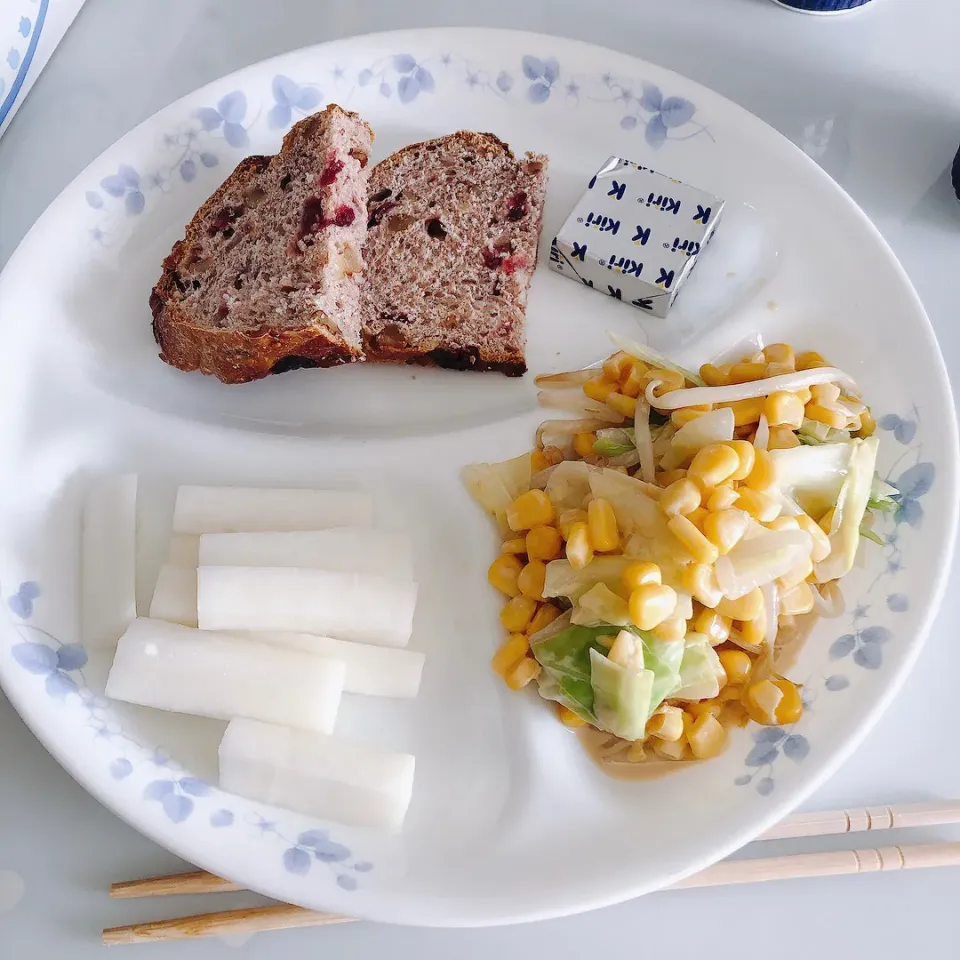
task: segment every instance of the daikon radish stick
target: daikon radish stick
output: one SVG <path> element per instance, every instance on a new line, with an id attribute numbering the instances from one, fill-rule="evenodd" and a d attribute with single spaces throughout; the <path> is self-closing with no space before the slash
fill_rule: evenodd
<path id="1" fill-rule="evenodd" d="M 418 694 L 425 658 L 424 654 L 416 651 L 383 647 L 365 643 L 355 643 L 311 634 L 291 633 L 257 632 L 242 635 L 271 646 L 296 650 L 344 662 L 346 669 L 344 692 L 373 696 L 414 698 Z"/>
<path id="2" fill-rule="evenodd" d="M 87 495 L 82 511 L 81 544 L 81 624 L 82 642 L 90 649 L 113 647 L 136 616 L 136 600 L 135 591 L 137 474 L 125 474 L 105 477 L 95 481 Z"/>
<path id="3" fill-rule="evenodd" d="M 312 633 L 347 640 L 397 647 L 405 646 L 409 641 L 416 598 L 416 584 L 410 581 L 402 582 L 374 576 L 298 568 L 201 566 L 198 571 L 198 624 L 204 630 Z"/>
<path id="4" fill-rule="evenodd" d="M 177 494 L 173 524 L 174 532 L 195 534 L 239 532 L 317 530 L 343 526 L 369 526 L 372 522 L 372 500 L 366 493 L 345 491 L 294 489 L 264 489 L 229 487 L 180 486 Z"/>
<path id="5" fill-rule="evenodd" d="M 170 540 L 166 562 L 174 566 L 197 567 L 199 554 L 200 536 L 191 534 L 173 534 Z"/>
<path id="6" fill-rule="evenodd" d="M 346 825 L 400 831 L 412 793 L 415 765 L 413 755 L 382 750 L 366 744 L 238 718 L 230 723 L 219 745 L 220 788 L 257 802 L 274 804 L 315 817 L 336 821 Z"/>
<path id="7" fill-rule="evenodd" d="M 176 566 L 168 563 L 161 567 L 150 607 L 150 618 L 177 623 L 190 627 L 197 627 L 197 572 L 195 568 L 184 566 Z"/>
<path id="8" fill-rule="evenodd" d="M 322 531 L 204 534 L 201 538 L 198 566 L 219 566 L 299 567 L 377 575 L 402 580 L 413 580 L 411 549 L 409 539 L 401 533 L 373 528 L 341 527 Z"/>
<path id="9" fill-rule="evenodd" d="M 284 650 L 245 638 L 210 635 L 194 629 L 153 619 L 136 619 L 120 640 L 105 689 L 106 697 L 168 711 L 224 719 L 246 717 L 326 733 L 332 731 L 342 693 L 346 669 L 341 661 L 331 660 L 292 650 Z"/>

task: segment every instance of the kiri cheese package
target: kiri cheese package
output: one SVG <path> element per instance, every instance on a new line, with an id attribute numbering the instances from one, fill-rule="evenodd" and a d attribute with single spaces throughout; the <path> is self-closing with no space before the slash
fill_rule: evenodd
<path id="1" fill-rule="evenodd" d="M 595 175 L 560 230 L 551 247 L 550 264 L 553 270 L 657 317 L 665 317 L 684 281 L 689 277 L 700 251 L 706 246 L 720 220 L 724 200 L 621 157 L 611 156 Z"/>

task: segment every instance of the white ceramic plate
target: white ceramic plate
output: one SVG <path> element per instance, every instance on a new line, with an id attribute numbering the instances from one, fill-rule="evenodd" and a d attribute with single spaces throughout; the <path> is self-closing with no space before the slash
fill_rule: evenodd
<path id="1" fill-rule="evenodd" d="M 797 149 L 743 110 L 680 76 L 621 54 L 556 38 L 507 32 L 442 30 L 356 38 L 286 55 L 226 77 L 165 109 L 115 144 L 75 180 L 39 219 L 1 279 L 0 429 L 3 596 L 0 677 L 13 703 L 56 758 L 99 799 L 144 833 L 202 867 L 286 901 L 378 920 L 434 925 L 477 925 L 546 917 L 597 907 L 652 890 L 721 858 L 786 813 L 830 773 L 874 722 L 912 664 L 940 599 L 957 517 L 956 428 L 944 367 L 920 303 L 891 252 L 852 201 Z M 849 578 L 847 615 L 819 626 L 796 672 L 810 706 L 794 729 L 741 731 L 724 757 L 653 782 L 633 785 L 604 778 L 535 695 L 509 694 L 487 665 L 499 637 L 496 599 L 484 578 L 496 544 L 490 527 L 460 487 L 458 469 L 469 461 L 505 459 L 529 448 L 539 418 L 532 381 L 410 368 L 304 370 L 237 388 L 173 370 L 157 360 L 146 300 L 162 259 L 194 210 L 243 155 L 275 151 L 288 124 L 330 99 L 361 112 L 377 131 L 377 158 L 420 138 L 466 128 L 494 131 L 517 148 L 547 152 L 551 159 L 547 241 L 595 167 L 616 151 L 729 199 L 728 219 L 671 316 L 645 333 L 699 361 L 751 332 L 821 350 L 858 379 L 880 422 L 882 471 L 900 490 L 900 505 L 881 530 L 887 545 L 866 550 L 866 566 Z M 347 703 L 337 730 L 416 753 L 418 778 L 406 830 L 395 839 L 322 823 L 223 794 L 213 786 L 220 724 L 108 704 L 99 696 L 107 664 L 76 645 L 77 504 L 91 473 L 135 469 L 142 475 L 140 601 L 147 600 L 164 545 L 177 482 L 319 485 L 359 484 L 376 492 L 382 520 L 413 530 L 422 588 L 413 645 L 429 655 L 418 701 Z M 638 312 L 540 268 L 529 303 L 529 360 L 532 371 L 582 366 L 609 353 L 608 328 L 641 336 Z"/>

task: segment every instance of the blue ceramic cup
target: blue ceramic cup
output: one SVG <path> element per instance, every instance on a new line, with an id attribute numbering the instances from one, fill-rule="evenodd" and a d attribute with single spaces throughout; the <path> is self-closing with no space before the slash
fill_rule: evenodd
<path id="1" fill-rule="evenodd" d="M 863 6 L 870 2 L 870 0 L 774 0 L 772 1 L 788 9 L 806 13 L 827 15 L 848 12 Z"/>

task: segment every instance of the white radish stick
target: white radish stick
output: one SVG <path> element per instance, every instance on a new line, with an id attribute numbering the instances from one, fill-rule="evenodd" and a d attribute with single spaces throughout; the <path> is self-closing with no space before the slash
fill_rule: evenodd
<path id="1" fill-rule="evenodd" d="M 242 635 L 268 645 L 297 650 L 319 656 L 341 661 L 347 666 L 343 692 L 373 696 L 411 698 L 416 697 L 419 689 L 425 658 L 424 654 L 416 651 L 383 647 L 365 643 L 355 643 L 312 634 L 259 632 Z"/>
<path id="2" fill-rule="evenodd" d="M 375 576 L 298 568 L 201 566 L 198 571 L 198 624 L 204 630 L 314 633 L 339 639 L 397 647 L 404 647 L 409 641 L 416 598 L 416 584 L 410 581 L 397 581 Z"/>
<path id="3" fill-rule="evenodd" d="M 90 649 L 113 647 L 136 616 L 135 580 L 136 576 L 136 527 L 137 477 L 134 473 L 106 477 L 95 481 L 88 494 L 82 511 L 81 624 L 82 642 Z"/>
<path id="4" fill-rule="evenodd" d="M 205 534 L 200 539 L 199 566 L 299 567 L 377 575 L 405 580 L 413 580 L 411 549 L 409 538 L 398 532 L 366 527 L 341 527 L 320 531 Z"/>
<path id="5" fill-rule="evenodd" d="M 197 569 L 186 566 L 176 566 L 168 563 L 161 567 L 149 611 L 151 618 L 180 624 L 190 627 L 197 627 Z"/>
<path id="6" fill-rule="evenodd" d="M 173 524 L 174 532 L 196 534 L 238 532 L 318 530 L 342 526 L 369 526 L 372 522 L 372 501 L 368 494 L 359 492 L 299 489 L 265 489 L 230 487 L 180 486 L 177 494 Z"/>
<path id="7" fill-rule="evenodd" d="M 166 562 L 171 565 L 197 568 L 200 542 L 200 536 L 191 534 L 176 534 L 171 535 Z"/>
<path id="8" fill-rule="evenodd" d="M 416 758 L 409 754 L 387 751 L 366 744 L 238 718 L 229 724 L 219 746 L 220 788 L 257 802 L 269 803 L 319 818 L 332 820 L 346 825 L 396 831 L 401 829 L 412 794 Z"/>
<path id="9" fill-rule="evenodd" d="M 346 668 L 341 662 L 291 650 L 280 649 L 245 638 L 206 634 L 195 629 L 142 617 L 134 621 L 120 640 L 105 689 L 106 697 L 163 710 L 229 720 L 238 716 L 328 733 L 332 730 L 341 699 Z"/>

